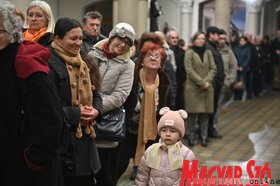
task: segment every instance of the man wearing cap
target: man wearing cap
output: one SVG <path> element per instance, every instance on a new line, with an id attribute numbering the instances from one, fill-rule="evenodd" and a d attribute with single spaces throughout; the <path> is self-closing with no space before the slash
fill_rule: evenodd
<path id="1" fill-rule="evenodd" d="M 109 39 L 104 39 L 95 44 L 89 54 L 97 64 L 99 67 L 101 78 L 101 85 L 100 92 L 103 102 L 103 107 L 104 113 L 111 111 L 122 106 L 130 93 L 133 81 L 134 69 L 134 62 L 130 58 L 130 47 L 132 46 L 135 39 L 135 33 L 133 27 L 126 23 L 118 23 L 109 34 Z M 100 138 L 96 140 L 102 168 L 96 176 L 97 185 L 117 185 L 117 170 L 120 152 L 118 142 L 111 141 Z"/>
<path id="2" fill-rule="evenodd" d="M 214 138 L 222 138 L 222 135 L 219 134 L 214 123 L 214 117 L 216 113 L 218 105 L 219 95 L 222 87 L 224 83 L 224 78 L 225 78 L 223 62 L 221 55 L 217 49 L 219 36 L 222 32 L 221 31 L 218 27 L 214 26 L 211 26 L 207 28 L 206 36 L 207 34 L 206 47 L 206 48 L 210 49 L 213 55 L 216 66 L 217 72 L 213 82 L 214 90 L 214 113 L 210 114 L 208 128 L 208 136 Z"/>
<path id="3" fill-rule="evenodd" d="M 106 38 L 105 36 L 100 33 L 101 24 L 102 20 L 102 16 L 99 12 L 95 11 L 91 11 L 86 13 L 83 18 L 83 32 L 84 30 L 83 39 L 83 43 L 82 48 L 85 52 L 89 52 L 90 49 L 98 42 Z"/>

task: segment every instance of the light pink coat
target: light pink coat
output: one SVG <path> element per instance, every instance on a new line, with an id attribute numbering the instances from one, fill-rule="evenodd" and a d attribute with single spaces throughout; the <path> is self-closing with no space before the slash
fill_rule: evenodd
<path id="1" fill-rule="evenodd" d="M 146 165 L 146 157 L 153 145 L 152 144 L 146 151 L 144 155 L 141 160 L 141 162 L 138 168 L 137 175 L 135 180 L 135 184 L 138 186 L 178 186 L 180 185 L 180 181 L 182 170 L 183 169 L 174 170 L 170 170 L 170 166 L 168 158 L 168 151 L 167 147 L 163 146 L 160 147 L 161 160 L 160 164 L 160 168 L 159 170 L 151 168 Z M 191 161 L 195 159 L 195 156 L 192 151 L 180 142 L 180 145 L 184 160 L 188 160 Z"/>

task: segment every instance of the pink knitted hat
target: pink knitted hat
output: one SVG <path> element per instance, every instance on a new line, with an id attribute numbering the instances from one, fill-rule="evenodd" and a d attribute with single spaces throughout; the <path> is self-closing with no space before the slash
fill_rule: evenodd
<path id="1" fill-rule="evenodd" d="M 163 127 L 170 127 L 174 128 L 179 132 L 181 137 L 183 137 L 185 132 L 184 121 L 188 116 L 187 112 L 186 111 L 181 109 L 177 111 L 173 111 L 169 109 L 171 108 L 166 107 L 162 107 L 164 108 L 161 108 L 159 114 L 162 115 L 163 115 L 160 119 L 158 125 L 158 135 Z"/>

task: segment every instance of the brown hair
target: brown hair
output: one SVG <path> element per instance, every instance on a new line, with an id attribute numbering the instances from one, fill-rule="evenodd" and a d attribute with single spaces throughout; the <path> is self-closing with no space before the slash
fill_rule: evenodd
<path id="1" fill-rule="evenodd" d="M 152 32 L 144 32 L 141 36 L 140 40 L 139 38 L 138 50 L 140 51 L 142 48 L 144 44 L 144 43 L 149 41 L 156 44 L 163 45 L 163 43 L 160 37 L 160 35 L 159 37 L 156 33 Z"/>
<path id="2" fill-rule="evenodd" d="M 23 13 L 19 8 L 15 8 L 15 14 L 21 18 L 22 19 L 22 23 L 26 22 L 25 21 L 25 17 Z"/>
<path id="3" fill-rule="evenodd" d="M 103 16 L 97 11 L 92 11 L 88 12 L 84 15 L 83 20 L 84 25 L 85 24 L 88 18 L 95 19 L 99 19 L 100 21 L 101 22 L 103 18 Z"/>
<path id="4" fill-rule="evenodd" d="M 86 52 L 82 50 L 81 49 L 80 54 L 83 60 L 87 65 L 89 67 L 90 71 L 89 73 L 90 73 L 91 84 L 95 86 L 95 91 L 97 91 L 97 93 L 100 89 L 100 84 L 101 78 L 98 66 L 97 65 L 91 56 L 86 53 Z"/>

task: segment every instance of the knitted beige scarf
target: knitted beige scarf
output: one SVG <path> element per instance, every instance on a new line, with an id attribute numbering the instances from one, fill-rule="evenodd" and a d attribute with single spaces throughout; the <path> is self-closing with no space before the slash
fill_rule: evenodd
<path id="1" fill-rule="evenodd" d="M 92 93 L 94 88 L 91 84 L 89 72 L 89 69 L 85 62 L 82 59 L 79 53 L 76 55 L 72 53 L 68 50 L 64 48 L 60 45 L 54 41 L 51 45 L 56 51 L 61 58 L 66 62 L 66 65 L 70 80 L 71 94 L 72 102 L 72 106 L 92 106 Z M 94 131 L 91 124 L 79 123 L 79 125 L 77 129 L 76 136 L 78 138 L 82 137 L 81 126 L 85 126 L 85 133 L 87 134 L 96 135 L 92 133 L 94 132 Z"/>
<path id="2" fill-rule="evenodd" d="M 138 138 L 137 143 L 136 152 L 134 160 L 135 165 L 138 166 L 145 151 L 145 146 L 148 140 L 155 140 L 157 136 L 157 131 L 156 110 L 156 91 L 159 85 L 159 78 L 158 73 L 156 76 L 155 83 L 151 85 L 147 85 L 144 68 L 142 68 L 139 73 L 140 81 L 142 86 L 144 90 L 144 95 L 142 101 L 140 115 L 139 127 L 138 132 Z"/>

